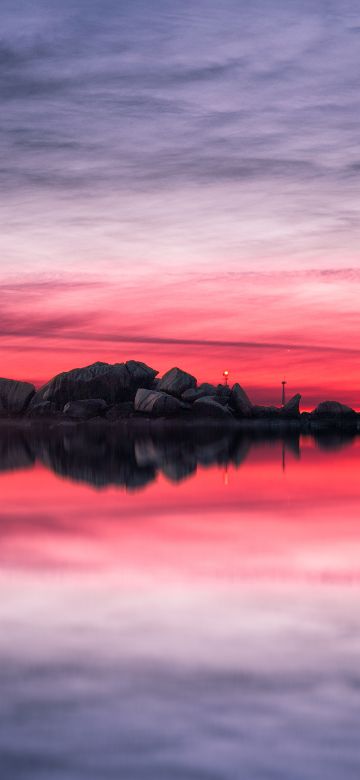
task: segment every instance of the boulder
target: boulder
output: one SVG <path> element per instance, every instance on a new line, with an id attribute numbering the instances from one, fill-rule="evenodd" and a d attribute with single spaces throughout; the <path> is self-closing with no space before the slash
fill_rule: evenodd
<path id="1" fill-rule="evenodd" d="M 5 414 L 22 414 L 26 409 L 35 393 L 35 386 L 27 382 L 18 381 L 4 378 L 0 378 L 0 413 Z"/>
<path id="2" fill-rule="evenodd" d="M 232 419 L 232 414 L 228 407 L 222 404 L 215 398 L 211 396 L 206 396 L 195 401 L 192 407 L 194 413 L 200 417 L 208 417 L 226 419 Z"/>
<path id="3" fill-rule="evenodd" d="M 235 383 L 231 391 L 230 399 L 229 404 L 235 411 L 238 416 L 247 418 L 252 416 L 252 404 L 247 394 L 243 388 L 237 383 Z"/>
<path id="4" fill-rule="evenodd" d="M 142 388 L 137 390 L 134 403 L 135 412 L 140 412 L 148 415 L 152 417 L 166 416 L 174 416 L 188 407 L 185 404 L 176 398 L 164 392 L 155 391 Z"/>
<path id="5" fill-rule="evenodd" d="M 34 418 L 38 418 L 42 417 L 45 418 L 50 417 L 57 413 L 56 405 L 48 401 L 44 401 L 30 407 L 27 411 L 27 416 Z"/>
<path id="6" fill-rule="evenodd" d="M 290 398 L 288 402 L 283 405 L 280 411 L 281 416 L 292 418 L 298 417 L 300 414 L 300 410 L 299 406 L 301 398 L 301 394 L 296 394 Z"/>
<path id="7" fill-rule="evenodd" d="M 356 417 L 356 412 L 350 407 L 339 402 L 335 401 L 325 401 L 318 404 L 318 405 L 312 413 L 311 412 L 312 416 L 321 417 Z"/>
<path id="8" fill-rule="evenodd" d="M 87 400 L 71 401 L 64 405 L 63 414 L 69 417 L 84 420 L 86 420 L 103 415 L 108 409 L 107 403 L 101 399 L 85 399 Z"/>
<path id="9" fill-rule="evenodd" d="M 106 419 L 113 422 L 123 419 L 128 419 L 134 415 L 134 406 L 133 402 L 122 402 L 111 407 L 106 413 Z"/>
<path id="10" fill-rule="evenodd" d="M 157 390 L 160 392 L 165 392 L 180 398 L 185 391 L 196 387 L 196 383 L 197 381 L 195 377 L 177 367 L 174 367 L 164 374 L 163 376 L 157 384 Z"/>
<path id="11" fill-rule="evenodd" d="M 230 403 L 231 397 L 231 390 L 229 386 L 221 384 L 219 384 L 216 388 L 216 397 L 217 401 L 223 405 L 226 405 Z"/>
<path id="12" fill-rule="evenodd" d="M 273 406 L 268 406 L 256 405 L 252 407 L 252 413 L 253 417 L 262 419 L 279 417 L 281 412 L 280 408 Z"/>
<path id="13" fill-rule="evenodd" d="M 125 363 L 110 364 L 101 362 L 97 362 L 89 366 L 61 373 L 52 379 L 38 391 L 32 400 L 32 406 L 44 401 L 52 401 L 58 409 L 62 409 L 67 402 L 88 399 L 102 399 L 109 404 L 113 404 L 134 399 L 136 391 L 139 387 L 151 388 L 157 372 L 145 364 L 137 361 L 129 361 Z"/>
<path id="14" fill-rule="evenodd" d="M 213 385 L 207 383 L 203 383 L 197 387 L 186 390 L 182 395 L 182 399 L 184 402 L 191 403 L 200 398 L 207 396 L 216 396 L 217 390 Z"/>

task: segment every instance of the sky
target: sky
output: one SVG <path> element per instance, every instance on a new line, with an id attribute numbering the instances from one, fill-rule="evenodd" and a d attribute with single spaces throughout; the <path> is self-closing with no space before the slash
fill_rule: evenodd
<path id="1" fill-rule="evenodd" d="M 0 10 L 0 301 L 0 374 L 41 383 L 56 373 L 99 360 L 114 362 L 139 358 L 161 372 L 176 364 L 192 372 L 202 381 L 221 381 L 224 367 L 261 402 L 280 401 L 280 381 L 286 377 L 289 392 L 302 392 L 305 406 L 330 397 L 360 407 L 359 222 L 360 10 L 355 0 L 233 0 L 172 3 L 168 0 L 83 0 L 2 0 Z"/>

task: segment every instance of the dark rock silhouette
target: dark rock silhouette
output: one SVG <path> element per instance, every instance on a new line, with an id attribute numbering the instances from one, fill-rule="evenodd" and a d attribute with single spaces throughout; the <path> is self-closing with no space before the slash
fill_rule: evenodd
<path id="1" fill-rule="evenodd" d="M 164 392 L 149 390 L 142 388 L 137 390 L 134 403 L 134 407 L 135 411 L 155 417 L 168 416 L 173 416 L 187 408 L 186 405 L 178 399 Z"/>
<path id="2" fill-rule="evenodd" d="M 3 421 L 0 431 L 0 471 L 32 467 L 36 462 L 40 462 L 57 474 L 69 479 L 90 484 L 98 488 L 113 485 L 129 490 L 138 490 L 150 484 L 160 471 L 169 481 L 178 482 L 194 474 L 198 466 L 208 467 L 216 464 L 225 467 L 230 464 L 238 469 L 246 459 L 251 449 L 265 443 L 279 446 L 279 469 L 282 465 L 282 453 L 285 449 L 292 452 L 292 456 L 299 457 L 300 429 L 270 429 L 265 432 L 263 428 L 242 429 L 230 426 L 225 429 L 208 426 L 183 428 L 170 422 L 146 421 L 137 426 L 129 426 L 126 420 L 119 427 L 107 425 L 105 421 L 98 423 L 77 424 L 70 422 L 49 426 L 40 421 L 16 427 Z M 320 448 L 335 449 L 351 444 L 356 434 L 339 429 L 335 434 L 322 430 L 313 435 Z"/>
<path id="3" fill-rule="evenodd" d="M 59 413 L 54 403 L 49 401 L 42 401 L 42 402 L 31 404 L 27 411 L 27 416 L 31 418 L 50 418 Z"/>
<path id="4" fill-rule="evenodd" d="M 192 403 L 201 398 L 207 396 L 217 396 L 217 389 L 212 385 L 208 383 L 203 383 L 197 387 L 189 389 L 182 393 L 182 400 L 188 403 Z"/>
<path id="5" fill-rule="evenodd" d="M 157 372 L 145 364 L 137 361 L 129 361 L 125 363 L 111 364 L 99 362 L 83 368 L 79 368 L 59 374 L 52 379 L 36 393 L 32 400 L 32 405 L 36 405 L 40 402 L 47 401 L 55 403 L 57 409 L 63 409 L 66 403 L 70 401 L 99 398 L 111 404 L 134 399 L 136 391 L 139 387 L 152 387 Z"/>
<path id="6" fill-rule="evenodd" d="M 211 396 L 206 396 L 195 401 L 192 408 L 196 415 L 203 417 L 226 419 L 232 419 L 232 414 L 228 407 L 222 404 L 215 398 Z"/>
<path id="7" fill-rule="evenodd" d="M 336 401 L 323 401 L 318 405 L 312 413 L 313 416 L 318 417 L 340 416 L 353 417 L 357 414 L 351 407 L 347 406 Z"/>
<path id="8" fill-rule="evenodd" d="M 95 425 L 97 420 L 105 419 L 110 425 L 129 419 L 136 426 L 136 420 L 167 418 L 178 419 L 185 424 L 195 425 L 197 420 L 202 424 L 208 420 L 218 424 L 222 421 L 231 421 L 234 426 L 272 429 L 297 426 L 305 433 L 333 428 L 340 429 L 357 430 L 359 414 L 349 407 L 336 401 L 323 401 L 311 412 L 300 413 L 300 394 L 294 395 L 283 407 L 259 405 L 254 405 L 244 389 L 238 382 L 231 387 L 226 384 L 213 385 L 209 383 L 197 384 L 196 377 L 177 367 L 172 368 L 159 379 L 156 371 L 143 362 L 130 360 L 125 363 L 110 364 L 102 362 L 64 372 L 56 376 L 36 392 L 32 384 L 6 379 L 0 379 L 0 418 L 25 416 L 35 421 L 42 418 L 52 424 L 58 420 L 66 424 L 71 420 Z"/>
<path id="9" fill-rule="evenodd" d="M 196 378 L 190 374 L 177 367 L 174 367 L 164 374 L 163 376 L 157 384 L 157 390 L 165 392 L 180 398 L 185 391 L 196 387 Z"/>
<path id="10" fill-rule="evenodd" d="M 216 388 L 216 395 L 217 399 L 221 404 L 226 405 L 230 403 L 231 397 L 231 388 L 228 386 L 219 384 Z"/>
<path id="11" fill-rule="evenodd" d="M 68 402 L 64 407 L 63 412 L 66 416 L 77 419 L 82 419 L 86 420 L 95 417 L 104 415 L 108 408 L 106 401 L 99 399 L 85 399 L 87 400 L 73 401 Z"/>
<path id="12" fill-rule="evenodd" d="M 110 422 L 115 422 L 124 419 L 128 419 L 135 416 L 134 406 L 134 402 L 121 402 L 123 403 L 113 405 L 111 408 L 109 408 L 105 415 L 106 419 Z"/>
<path id="13" fill-rule="evenodd" d="M 0 378 L 0 414 L 22 414 L 26 409 L 35 393 L 35 388 L 32 384 L 25 382 L 3 378 Z"/>
<path id="14" fill-rule="evenodd" d="M 300 409 L 299 407 L 301 398 L 301 394 L 297 394 L 292 397 L 289 400 L 280 410 L 281 416 L 286 417 L 298 417 L 300 414 Z"/>
<path id="15" fill-rule="evenodd" d="M 261 419 L 268 418 L 278 418 L 280 415 L 280 411 L 281 411 L 279 407 L 271 406 L 254 405 L 252 409 L 253 417 Z"/>
<path id="16" fill-rule="evenodd" d="M 241 384 L 235 383 L 231 391 L 230 400 L 230 405 L 240 417 L 244 417 L 247 418 L 252 416 L 253 406 L 248 396 L 245 391 L 240 385 Z"/>

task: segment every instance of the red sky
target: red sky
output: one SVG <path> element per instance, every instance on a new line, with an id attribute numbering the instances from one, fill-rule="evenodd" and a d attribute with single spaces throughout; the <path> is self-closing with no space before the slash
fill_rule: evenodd
<path id="1" fill-rule="evenodd" d="M 333 397 L 358 406 L 360 344 L 353 335 L 357 333 L 360 273 L 351 268 L 335 271 L 260 271 L 256 272 L 216 271 L 198 273 L 185 267 L 180 271 L 135 274 L 104 273 L 102 278 L 91 275 L 54 277 L 26 275 L 21 279 L 10 275 L 1 284 L 2 299 L 0 347 L 3 375 L 35 381 L 38 385 L 58 372 L 99 360 L 118 362 L 128 359 L 142 359 L 161 372 L 176 364 L 194 373 L 200 381 L 221 381 L 224 367 L 230 369 L 230 379 L 242 383 L 258 401 L 278 401 L 281 378 L 286 377 L 289 392 L 302 392 L 305 407 L 325 398 Z"/>
<path id="2" fill-rule="evenodd" d="M 31 4 L 21 4 L 21 21 L 10 2 L 0 8 L 4 62 L 2 152 L 0 263 L 0 374 L 42 382 L 57 372 L 98 360 L 121 361 L 131 358 L 144 360 L 162 372 L 177 363 L 203 380 L 218 381 L 225 367 L 261 402 L 277 401 L 282 377 L 288 380 L 288 392 L 303 392 L 305 406 L 334 397 L 358 407 L 360 341 L 359 316 L 359 92 L 356 76 L 360 66 L 356 15 L 345 3 L 337 14 L 311 3 L 295 4 L 277 0 L 270 4 L 209 2 L 205 16 L 190 2 L 154 9 L 150 3 L 113 4 L 107 15 L 94 3 L 85 22 L 80 7 L 44 3 L 41 12 Z"/>

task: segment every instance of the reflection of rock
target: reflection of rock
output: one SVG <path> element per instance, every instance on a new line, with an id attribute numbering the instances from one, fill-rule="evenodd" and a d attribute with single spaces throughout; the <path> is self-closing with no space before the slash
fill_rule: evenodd
<path id="1" fill-rule="evenodd" d="M 64 415 L 72 418 L 86 420 L 95 417 L 103 415 L 106 411 L 108 407 L 106 402 L 101 399 L 89 399 L 85 400 L 68 402 L 64 407 L 63 411 Z"/>
<path id="2" fill-rule="evenodd" d="M 186 409 L 186 405 L 176 398 L 164 392 L 149 390 L 141 388 L 136 393 L 134 404 L 135 411 L 143 413 L 154 417 L 165 416 L 173 416 L 185 409 Z"/>
<path id="3" fill-rule="evenodd" d="M 0 413 L 11 414 L 21 414 L 24 412 L 35 393 L 35 387 L 30 383 L 13 380 L 10 379 L 0 378 Z"/>
<path id="4" fill-rule="evenodd" d="M 36 458 L 57 474 L 73 480 L 85 482 L 99 488 L 109 485 L 114 485 L 128 489 L 140 489 L 152 482 L 160 471 L 171 481 L 177 482 L 195 473 L 198 465 L 205 467 L 233 465 L 236 469 L 244 462 L 252 446 L 280 442 L 297 457 L 299 456 L 299 430 L 294 427 L 292 432 L 270 422 L 266 431 L 261 425 L 243 430 L 229 425 L 226 430 L 214 426 L 181 426 L 166 422 L 153 422 L 145 421 L 144 425 L 131 426 L 127 420 L 117 426 L 112 426 L 101 420 L 96 424 L 82 425 L 56 418 L 51 428 L 39 420 L 28 422 L 21 428 L 5 423 L 0 428 L 0 470 L 30 466 L 34 463 Z M 334 449 L 352 442 L 353 432 L 340 428 L 336 435 L 322 428 L 314 437 L 321 448 Z"/>
<path id="5" fill-rule="evenodd" d="M 5 472 L 11 470 L 25 469 L 33 466 L 35 461 L 35 457 L 31 447 L 26 438 L 21 432 L 11 430 L 1 432 L 0 441 L 0 472 Z"/>
<path id="6" fill-rule="evenodd" d="M 252 404 L 244 389 L 237 383 L 235 383 L 231 391 L 230 402 L 230 406 L 234 409 L 238 416 L 243 417 L 251 417 L 252 411 Z"/>
<path id="7" fill-rule="evenodd" d="M 179 457 L 172 460 L 163 460 L 161 464 L 161 469 L 164 475 L 172 482 L 179 482 L 185 480 L 193 474 L 196 473 L 197 467 L 196 459 L 193 457 L 192 459 L 186 458 L 182 459 Z"/>
<path id="8" fill-rule="evenodd" d="M 180 398 L 185 391 L 196 387 L 196 378 L 190 374 L 176 367 L 174 367 L 164 374 L 157 385 L 157 390 L 165 392 Z"/>
<path id="9" fill-rule="evenodd" d="M 326 451 L 334 451 L 341 450 L 344 446 L 352 443 L 355 439 L 356 434 L 355 431 L 342 431 L 338 430 L 335 432 L 324 429 L 317 432 L 315 440 L 319 449 Z"/>
<path id="10" fill-rule="evenodd" d="M 110 404 L 133 399 L 139 387 L 151 387 L 157 372 L 143 363 L 135 361 L 129 361 L 126 363 L 110 364 L 98 362 L 86 367 L 72 370 L 58 375 L 51 380 L 37 392 L 32 401 L 33 405 L 43 401 L 51 401 L 55 403 L 58 409 L 62 409 L 68 401 L 99 398 Z"/>
<path id="11" fill-rule="evenodd" d="M 197 416 L 202 417 L 207 417 L 223 419 L 231 419 L 232 415 L 230 411 L 227 406 L 222 405 L 218 400 L 210 396 L 206 396 L 195 401 L 192 407 Z"/>

